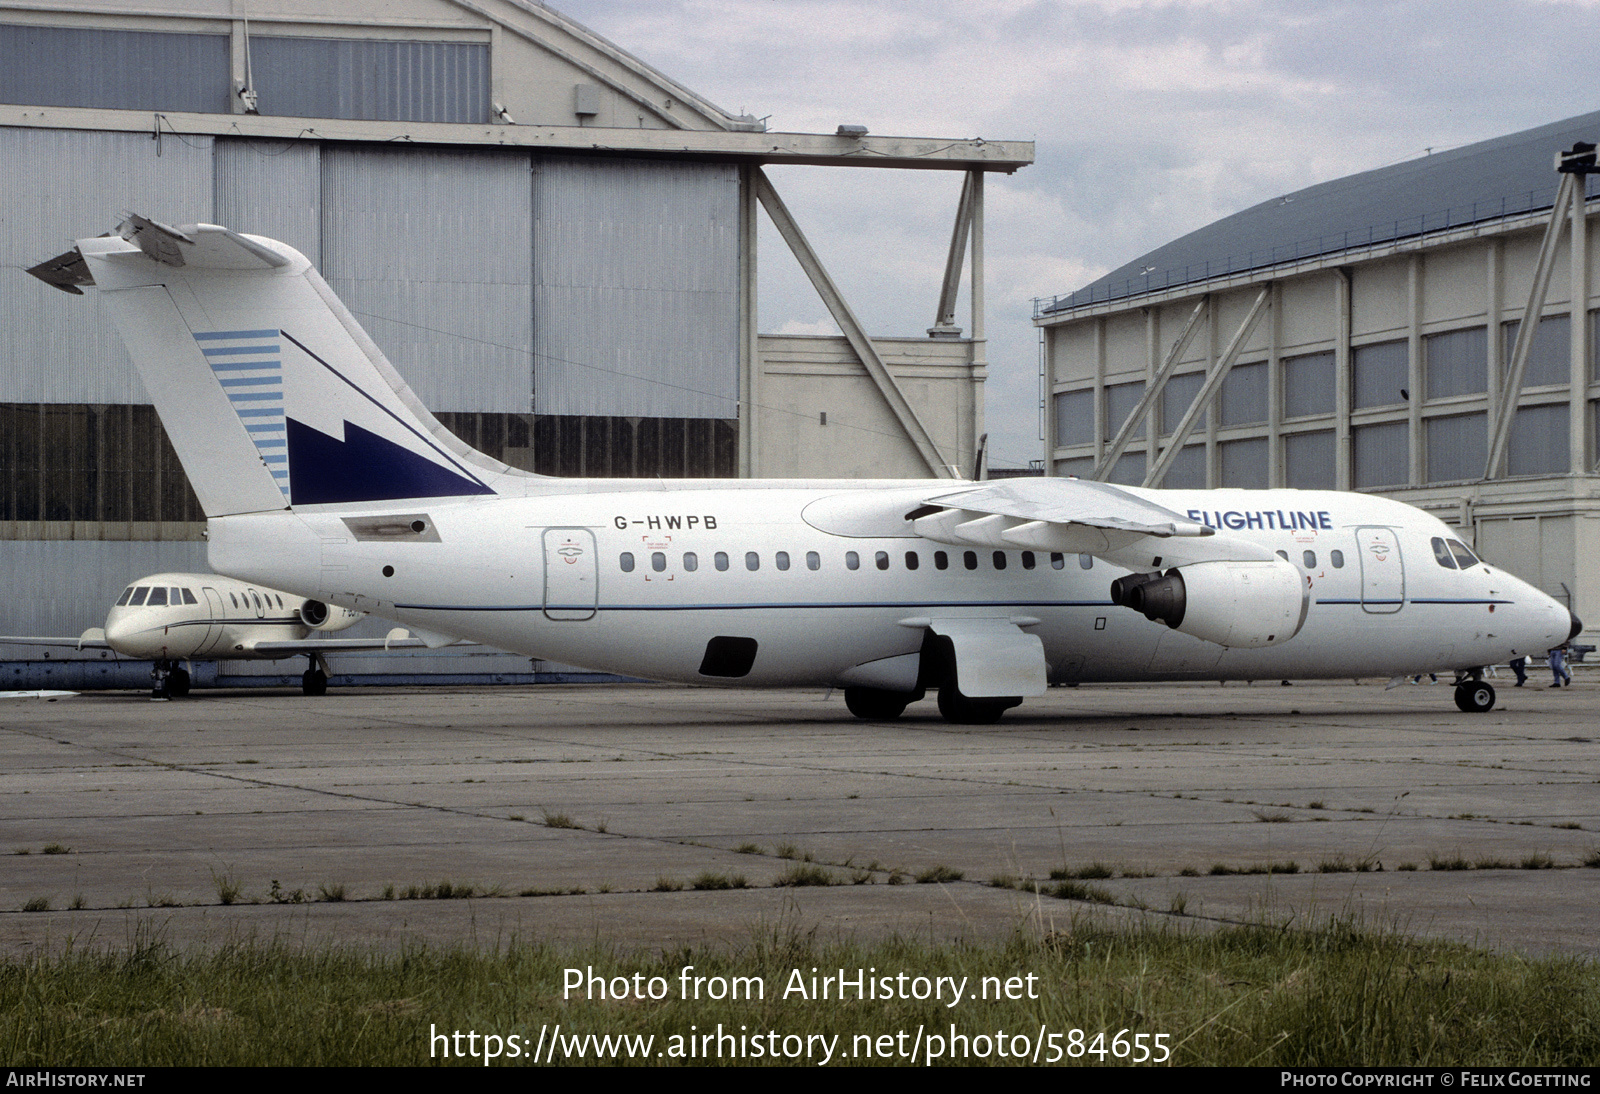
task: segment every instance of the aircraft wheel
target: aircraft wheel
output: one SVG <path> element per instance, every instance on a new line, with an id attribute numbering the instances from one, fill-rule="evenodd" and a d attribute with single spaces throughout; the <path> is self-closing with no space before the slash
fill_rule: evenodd
<path id="1" fill-rule="evenodd" d="M 1457 686 L 1455 690 L 1455 703 L 1461 711 L 1469 713 L 1486 713 L 1494 707 L 1496 700 L 1496 693 L 1494 688 L 1486 682 L 1478 681 L 1470 681 Z"/>
<path id="2" fill-rule="evenodd" d="M 302 692 L 308 696 L 320 696 L 326 694 L 328 683 L 328 679 L 325 673 L 315 667 L 307 670 L 302 677 Z"/>
<path id="3" fill-rule="evenodd" d="M 939 689 L 938 706 L 941 714 L 946 721 L 956 724 L 991 724 L 999 720 L 1005 710 L 1021 704 L 1021 697 L 979 698 L 968 698 L 952 685 L 947 685 Z"/>
<path id="4" fill-rule="evenodd" d="M 189 695 L 191 684 L 191 679 L 188 671 L 180 668 L 174 670 L 169 674 L 167 682 L 167 690 L 169 695 L 174 698 L 181 698 Z"/>
<path id="5" fill-rule="evenodd" d="M 844 693 L 847 709 L 858 718 L 869 720 L 892 720 L 900 717 L 913 697 L 911 693 L 894 692 L 870 687 L 846 687 Z"/>

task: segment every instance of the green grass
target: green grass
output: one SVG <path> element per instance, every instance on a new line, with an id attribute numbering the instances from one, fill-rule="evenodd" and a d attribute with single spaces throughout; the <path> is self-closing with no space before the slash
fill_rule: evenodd
<path id="1" fill-rule="evenodd" d="M 1590 1066 L 1600 1055 L 1600 966 L 1578 959 L 1517 957 L 1452 944 L 1426 943 L 1341 922 L 1311 931 L 1256 928 L 1104 930 L 1078 922 L 1047 938 L 940 946 L 904 939 L 872 945 L 821 942 L 805 932 L 772 932 L 735 947 L 705 945 L 634 951 L 509 943 L 492 952 L 417 947 L 389 953 L 359 948 L 296 949 L 286 944 L 253 943 L 188 954 L 148 941 L 119 952 L 68 952 L 0 962 L 0 1038 L 13 1068 L 71 1064 L 81 1067 L 415 1065 L 430 1063 L 430 1029 L 529 1035 L 560 1022 L 564 1033 L 640 1033 L 658 1038 L 723 1026 L 838 1035 L 838 1058 L 888 1030 L 947 1027 L 953 1018 L 1009 1030 L 1074 1030 L 1167 1034 L 1178 1066 Z M 794 969 L 902 969 L 919 975 L 967 977 L 973 992 L 984 977 L 1037 976 L 1038 999 L 965 1001 L 952 1010 L 937 999 L 823 1005 L 782 994 Z M 561 999 L 564 969 L 592 967 L 601 976 L 662 976 L 674 989 L 661 1001 Z M 699 977 L 759 977 L 766 984 L 764 1001 L 683 1001 L 676 989 L 685 964 Z"/>

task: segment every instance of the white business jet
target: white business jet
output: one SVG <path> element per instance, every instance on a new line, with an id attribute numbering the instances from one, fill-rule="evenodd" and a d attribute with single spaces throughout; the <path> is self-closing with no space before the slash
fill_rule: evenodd
<path id="1" fill-rule="evenodd" d="M 1437 519 L 1397 502 L 1355 494 L 1291 491 L 1155 491 L 1064 479 L 997 482 L 577 480 L 531 476 L 470 449 L 427 411 L 305 257 L 282 243 L 203 224 L 176 228 L 131 216 L 115 234 L 89 239 L 31 272 L 72 293 L 93 283 L 121 332 L 209 519 L 209 561 L 217 571 L 441 634 L 622 674 L 671 681 L 750 686 L 839 685 L 856 716 L 891 719 L 935 688 L 941 713 L 952 722 L 988 722 L 1054 682 L 1382 677 L 1453 670 L 1460 709 L 1487 711 L 1496 700 L 1482 667 L 1563 643 L 1580 625 L 1567 608 L 1509 574 L 1484 564 Z"/>
<path id="2" fill-rule="evenodd" d="M 0 636 L 0 645 L 65 646 L 80 650 L 110 650 L 127 657 L 152 661 L 153 698 L 182 697 L 190 692 L 190 673 L 183 665 L 198 660 L 275 660 L 304 655 L 311 663 L 302 676 L 302 691 L 308 695 L 324 695 L 328 681 L 327 653 L 421 647 L 424 643 L 398 627 L 384 639 L 324 639 L 307 637 L 313 633 L 343 631 L 364 618 L 364 613 L 212 574 L 164 573 L 142 578 L 129 585 L 110 609 L 103 628 L 90 628 L 77 637 Z"/>

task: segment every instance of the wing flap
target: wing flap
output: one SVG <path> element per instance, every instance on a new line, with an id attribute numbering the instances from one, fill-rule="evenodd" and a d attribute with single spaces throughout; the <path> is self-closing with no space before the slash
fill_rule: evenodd
<path id="1" fill-rule="evenodd" d="M 929 630 L 951 641 L 954 655 L 957 687 L 968 698 L 1031 697 L 1044 694 L 1048 685 L 1043 643 L 1039 637 L 1023 631 L 1016 625 L 1004 619 L 959 618 L 929 620 Z"/>

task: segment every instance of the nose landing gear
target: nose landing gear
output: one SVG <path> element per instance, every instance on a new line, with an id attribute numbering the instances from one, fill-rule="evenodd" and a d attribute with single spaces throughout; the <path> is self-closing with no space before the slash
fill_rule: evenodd
<path id="1" fill-rule="evenodd" d="M 1481 679 L 1481 669 L 1457 680 L 1455 691 L 1455 703 L 1461 711 L 1468 713 L 1486 713 L 1494 707 L 1496 700 L 1496 693 L 1494 687 Z"/>
<path id="2" fill-rule="evenodd" d="M 173 698 L 182 698 L 189 694 L 191 683 L 190 674 L 175 661 L 158 659 L 152 667 L 152 686 L 151 699 L 155 701 L 164 701 Z"/>

